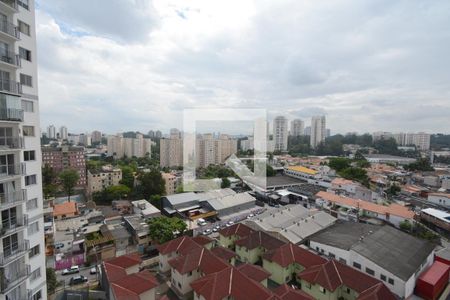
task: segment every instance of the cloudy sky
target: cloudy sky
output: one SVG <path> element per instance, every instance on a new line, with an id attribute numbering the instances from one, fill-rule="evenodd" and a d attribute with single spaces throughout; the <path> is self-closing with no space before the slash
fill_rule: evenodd
<path id="1" fill-rule="evenodd" d="M 291 118 L 302 118 L 308 124 L 312 115 L 325 114 L 332 132 L 370 132 L 378 130 L 403 131 L 450 132 L 450 1 L 382 0 L 341 0 L 321 1 L 301 0 L 103 0 L 37 0 L 37 22 L 41 119 L 42 129 L 50 124 L 68 126 L 70 132 L 84 132 L 96 129 L 109 133 L 131 130 L 147 131 L 182 126 L 182 113 L 184 108 L 266 108 L 270 117 L 281 114 Z"/>

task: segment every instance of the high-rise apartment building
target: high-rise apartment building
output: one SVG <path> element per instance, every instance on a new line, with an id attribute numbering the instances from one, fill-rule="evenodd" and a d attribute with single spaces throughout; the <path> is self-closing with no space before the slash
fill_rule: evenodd
<path id="1" fill-rule="evenodd" d="M 56 139 L 57 135 L 56 137 L 56 129 L 54 125 L 49 125 L 47 128 L 47 137 L 50 139 Z"/>
<path id="2" fill-rule="evenodd" d="M 382 139 L 387 139 L 394 138 L 398 146 L 409 146 L 413 145 L 417 147 L 418 150 L 422 151 L 426 151 L 430 149 L 430 145 L 431 135 L 427 133 L 422 132 L 416 133 L 403 133 L 401 132 L 399 133 L 383 132 L 374 132 L 372 135 L 374 141 Z"/>
<path id="3" fill-rule="evenodd" d="M 74 169 L 78 171 L 80 177 L 77 186 L 86 186 L 86 165 L 84 153 L 84 147 L 79 147 L 64 145 L 60 147 L 47 146 L 49 147 L 42 147 L 42 162 L 44 166 L 47 165 L 51 167 L 54 171 L 57 174 L 66 169 Z"/>
<path id="4" fill-rule="evenodd" d="M 304 131 L 304 135 L 307 136 L 311 136 L 311 126 L 306 126 L 308 127 L 305 127 Z"/>
<path id="5" fill-rule="evenodd" d="M 154 137 L 158 139 L 161 138 L 162 138 L 162 132 L 159 130 L 158 129 L 155 133 Z"/>
<path id="6" fill-rule="evenodd" d="M 217 139 L 213 134 L 204 134 L 198 136 L 196 140 L 196 161 L 197 167 L 206 167 L 212 164 L 220 164 L 224 163 L 229 156 L 237 152 L 237 140 L 232 138 L 225 134 L 221 134 Z"/>
<path id="7" fill-rule="evenodd" d="M 0 299 L 16 300 L 31 299 L 47 299 L 42 186 L 41 165 L 39 107 L 38 103 L 36 41 L 34 0 L 22 1 L 0 0 L 0 104 L 0 133 L 0 194 L 1 224 L 0 247 Z"/>
<path id="8" fill-rule="evenodd" d="M 302 120 L 298 119 L 295 119 L 291 121 L 290 135 L 293 136 L 300 136 L 304 135 L 304 123 Z"/>
<path id="9" fill-rule="evenodd" d="M 325 140 L 326 136 L 326 120 L 325 116 L 313 116 L 311 120 L 311 134 L 310 143 L 311 147 L 316 148 L 318 144 L 319 144 Z"/>
<path id="10" fill-rule="evenodd" d="M 181 132 L 176 128 L 171 128 L 170 131 L 170 138 L 174 139 L 179 138 L 181 138 Z"/>
<path id="11" fill-rule="evenodd" d="M 63 140 L 67 140 L 68 138 L 68 130 L 66 126 L 61 126 L 59 132 L 59 139 Z"/>
<path id="12" fill-rule="evenodd" d="M 418 150 L 425 151 L 430 149 L 430 143 L 431 135 L 427 133 L 421 132 L 413 134 L 412 140 L 412 144 L 416 146 Z"/>
<path id="13" fill-rule="evenodd" d="M 283 116 L 278 116 L 274 119 L 273 126 L 273 138 L 275 145 L 275 151 L 286 151 L 287 149 L 288 137 L 288 119 Z"/>
<path id="14" fill-rule="evenodd" d="M 102 133 L 99 131 L 96 130 L 91 133 L 91 139 L 92 143 L 101 143 L 102 139 Z"/>
<path id="15" fill-rule="evenodd" d="M 108 136 L 107 141 L 107 146 L 109 155 L 116 157 L 114 158 L 131 157 L 143 157 L 150 156 L 151 152 L 152 140 L 148 138 L 144 138 L 143 135 L 138 133 L 135 138 L 128 137 L 124 138 L 122 134 L 118 134 L 113 136 Z"/>
<path id="16" fill-rule="evenodd" d="M 183 166 L 183 140 L 179 138 L 170 138 L 168 139 L 164 138 L 160 140 L 160 167 L 174 167 Z"/>

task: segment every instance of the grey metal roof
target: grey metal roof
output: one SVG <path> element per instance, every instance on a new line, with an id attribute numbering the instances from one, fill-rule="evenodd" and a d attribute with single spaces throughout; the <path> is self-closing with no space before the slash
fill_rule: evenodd
<path id="1" fill-rule="evenodd" d="M 435 245 L 427 241 L 421 240 L 390 226 L 385 225 L 375 232 L 365 237 L 362 241 L 358 241 L 352 248 L 352 250 L 367 258 L 389 272 L 396 275 L 403 280 L 408 280 L 417 270 L 434 249 Z"/>
<path id="2" fill-rule="evenodd" d="M 238 206 L 244 204 L 253 202 L 253 204 L 256 200 L 254 197 L 247 193 L 237 193 L 239 194 L 229 195 L 224 197 L 211 199 L 207 200 L 207 201 L 215 211 L 219 211 L 228 208 Z"/>
<path id="3" fill-rule="evenodd" d="M 188 193 L 183 193 L 170 195 L 163 197 L 167 199 L 172 206 L 183 204 L 194 201 L 199 201 L 200 197 L 199 195 L 193 192 L 186 192 Z"/>
<path id="4" fill-rule="evenodd" d="M 348 250 L 356 243 L 358 242 L 361 236 L 365 236 L 372 232 L 372 233 L 379 229 L 381 226 L 360 223 L 350 222 L 339 222 L 316 234 L 310 238 L 310 240 L 319 243 L 332 246 L 338 248 Z"/>

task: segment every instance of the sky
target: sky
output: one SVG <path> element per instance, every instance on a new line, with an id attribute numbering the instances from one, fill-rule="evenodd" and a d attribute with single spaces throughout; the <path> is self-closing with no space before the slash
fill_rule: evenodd
<path id="1" fill-rule="evenodd" d="M 37 29 L 40 109 L 42 130 L 50 124 L 67 126 L 71 134 L 97 130 L 108 133 L 127 131 L 167 130 L 173 127 L 182 128 L 183 109 L 202 108 L 254 108 L 267 110 L 269 119 L 278 115 L 303 119 L 308 127 L 312 115 L 326 115 L 328 128 L 334 133 L 383 131 L 404 132 L 424 131 L 450 133 L 450 1 L 386 0 L 339 0 L 321 1 L 299 0 L 85 0 L 37 0 Z"/>

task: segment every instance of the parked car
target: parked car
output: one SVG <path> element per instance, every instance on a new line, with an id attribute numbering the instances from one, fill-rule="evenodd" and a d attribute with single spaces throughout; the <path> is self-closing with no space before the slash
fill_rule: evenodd
<path id="1" fill-rule="evenodd" d="M 90 274 L 96 274 L 97 273 L 97 269 L 95 266 L 90 269 Z"/>
<path id="2" fill-rule="evenodd" d="M 229 227 L 233 225 L 234 223 L 234 221 L 228 221 L 226 224 L 227 227 Z"/>
<path id="3" fill-rule="evenodd" d="M 77 275 L 79 276 L 75 276 L 70 279 L 70 285 L 75 285 L 83 283 L 88 281 L 88 278 L 82 275 Z"/>
<path id="4" fill-rule="evenodd" d="M 80 271 L 78 266 L 72 266 L 72 267 L 65 269 L 62 271 L 62 275 L 67 275 L 76 273 L 80 273 L 78 272 Z"/>
<path id="5" fill-rule="evenodd" d="M 212 233 L 212 230 L 211 229 L 207 229 L 203 231 L 203 235 L 208 235 Z"/>

